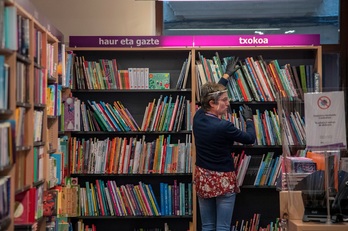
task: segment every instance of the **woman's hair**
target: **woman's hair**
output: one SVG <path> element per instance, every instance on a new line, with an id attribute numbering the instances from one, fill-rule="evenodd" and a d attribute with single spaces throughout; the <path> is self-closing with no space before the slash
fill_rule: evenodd
<path id="1" fill-rule="evenodd" d="M 202 107 L 204 111 L 208 111 L 211 107 L 209 103 L 212 99 L 214 103 L 218 103 L 217 102 L 221 95 L 227 91 L 225 86 L 222 85 L 217 83 L 207 82 L 201 88 L 201 107 Z"/>

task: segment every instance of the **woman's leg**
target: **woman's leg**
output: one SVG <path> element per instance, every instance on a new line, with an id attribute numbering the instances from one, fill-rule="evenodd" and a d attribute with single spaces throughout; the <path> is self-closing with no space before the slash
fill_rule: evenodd
<path id="1" fill-rule="evenodd" d="M 216 231 L 230 231 L 232 217 L 235 203 L 236 195 L 235 193 L 227 193 L 227 194 L 217 197 L 216 200 L 217 217 L 216 226 Z"/>
<path id="2" fill-rule="evenodd" d="M 202 226 L 202 231 L 217 231 L 216 228 L 216 198 L 209 198 L 205 199 L 205 198 L 198 197 L 198 199 L 200 211 Z"/>

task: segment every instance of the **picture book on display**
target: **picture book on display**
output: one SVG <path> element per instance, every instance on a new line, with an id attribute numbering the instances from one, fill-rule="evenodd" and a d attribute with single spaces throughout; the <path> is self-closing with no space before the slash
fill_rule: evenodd
<path id="1" fill-rule="evenodd" d="M 43 215 L 46 216 L 57 216 L 58 214 L 58 192 L 59 194 L 58 190 L 47 190 L 49 191 L 45 191 L 43 197 Z"/>
<path id="2" fill-rule="evenodd" d="M 170 73 L 150 73 L 149 76 L 149 89 L 170 89 Z"/>
<path id="3" fill-rule="evenodd" d="M 15 198 L 14 219 L 15 224 L 26 224 L 35 222 L 35 215 L 37 206 L 36 205 L 36 189 L 35 187 L 16 195 Z"/>

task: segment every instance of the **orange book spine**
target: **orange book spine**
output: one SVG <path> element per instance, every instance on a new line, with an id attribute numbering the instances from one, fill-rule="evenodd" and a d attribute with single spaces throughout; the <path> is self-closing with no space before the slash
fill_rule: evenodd
<path id="1" fill-rule="evenodd" d="M 110 150 L 109 153 L 110 159 L 106 166 L 107 166 L 106 172 L 110 174 L 110 172 L 111 174 L 114 168 L 115 153 L 117 138 L 113 138 L 111 142 Z"/>
<path id="2" fill-rule="evenodd" d="M 273 63 L 269 63 L 269 65 L 268 65 L 270 69 L 272 76 L 276 84 L 278 89 L 279 89 L 281 94 L 283 97 L 287 97 L 287 95 L 283 87 L 283 85 L 282 85 L 276 70 Z"/>
<path id="3" fill-rule="evenodd" d="M 115 155 L 115 159 L 113 167 L 112 173 L 118 173 L 119 162 L 120 156 L 122 145 L 123 141 L 122 143 L 122 138 L 118 137 L 116 139 L 116 146 Z"/>
<path id="4" fill-rule="evenodd" d="M 119 159 L 118 172 L 120 175 L 123 171 L 123 169 L 124 159 L 126 151 L 127 141 L 129 139 L 125 138 L 124 138 L 122 142 L 122 146 L 121 150 L 119 154 L 120 155 Z"/>

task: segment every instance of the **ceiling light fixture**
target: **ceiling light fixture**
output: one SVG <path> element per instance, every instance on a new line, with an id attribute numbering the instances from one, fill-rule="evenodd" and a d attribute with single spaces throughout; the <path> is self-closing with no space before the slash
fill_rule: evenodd
<path id="1" fill-rule="evenodd" d="M 267 31 L 275 31 L 282 30 L 279 28 L 174 28 L 170 29 L 166 29 L 166 30 L 175 31 L 254 31 L 258 30 Z"/>

